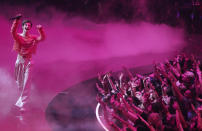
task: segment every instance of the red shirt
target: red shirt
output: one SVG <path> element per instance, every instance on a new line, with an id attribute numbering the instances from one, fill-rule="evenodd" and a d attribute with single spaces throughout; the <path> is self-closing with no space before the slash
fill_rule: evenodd
<path id="1" fill-rule="evenodd" d="M 38 37 L 33 35 L 23 36 L 22 35 L 17 33 L 17 29 L 19 24 L 19 20 L 15 19 L 13 23 L 11 29 L 11 33 L 14 39 L 14 43 L 13 50 L 17 51 L 20 55 L 26 58 L 31 58 L 33 53 L 34 54 L 35 54 L 37 45 L 38 42 L 43 40 L 45 39 L 45 35 L 43 29 L 44 28 L 38 28 L 39 33 L 40 35 Z"/>

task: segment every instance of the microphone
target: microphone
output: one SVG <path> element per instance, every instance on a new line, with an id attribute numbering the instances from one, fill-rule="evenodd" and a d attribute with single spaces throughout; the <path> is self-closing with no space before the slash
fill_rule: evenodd
<path id="1" fill-rule="evenodd" d="M 22 19 L 22 15 L 18 15 L 16 16 L 11 18 L 8 20 L 13 20 L 18 19 L 18 21 L 21 17 Z"/>

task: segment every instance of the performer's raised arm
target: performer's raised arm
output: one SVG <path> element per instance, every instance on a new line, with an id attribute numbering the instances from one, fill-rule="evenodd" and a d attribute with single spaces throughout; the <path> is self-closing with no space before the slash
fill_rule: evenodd
<path id="1" fill-rule="evenodd" d="M 18 38 L 17 30 L 20 20 L 20 19 L 22 16 L 23 15 L 19 14 L 15 17 L 11 18 L 11 20 L 14 20 L 12 25 L 11 28 L 11 33 L 15 41 L 16 40 L 17 42 Z"/>
<path id="2" fill-rule="evenodd" d="M 40 35 L 36 38 L 37 42 L 43 41 L 45 38 L 45 33 L 42 26 L 41 25 L 37 25 L 37 28 Z"/>

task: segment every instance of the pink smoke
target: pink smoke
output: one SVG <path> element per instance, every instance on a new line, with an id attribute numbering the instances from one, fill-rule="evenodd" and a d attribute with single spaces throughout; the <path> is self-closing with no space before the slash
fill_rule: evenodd
<path id="1" fill-rule="evenodd" d="M 173 56 L 176 52 L 185 46 L 183 29 L 174 28 L 164 25 L 156 25 L 144 22 L 139 23 L 129 24 L 118 22 L 103 24 L 97 24 L 80 17 L 68 18 L 61 13 L 52 10 L 52 19 L 48 21 L 43 19 L 46 14 L 40 14 L 30 13 L 29 17 L 33 22 L 34 25 L 32 31 L 37 34 L 35 25 L 40 24 L 44 26 L 46 34 L 46 40 L 40 43 L 38 47 L 37 54 L 32 58 L 35 61 L 32 84 L 34 88 L 32 92 L 31 100 L 34 107 L 43 111 L 51 100 L 57 93 L 62 91 L 72 85 L 96 76 L 100 72 L 105 72 L 111 70 L 115 71 L 120 70 L 122 66 L 133 67 L 146 65 L 150 65 L 155 61 L 161 61 Z M 13 76 L 14 72 L 14 65 L 16 57 L 16 53 L 11 51 L 12 49 L 13 41 L 10 32 L 11 23 L 2 15 L 0 18 L 0 37 L 1 35 L 0 44 L 0 53 L 1 51 L 0 60 L 0 67 L 10 77 L 3 77 L 2 81 L 10 81 L 14 82 Z M 8 98 L 7 96 L 4 102 L 14 103 L 15 97 Z M 15 95 L 17 89 L 12 86 L 12 90 L 4 90 Z M 1 91 L 3 89 L 10 88 L 10 84 L 6 84 L 0 87 Z M 12 104 L 7 104 L 6 109 L 10 109 Z M 3 106 L 2 101 L 0 101 L 0 109 Z M 0 94 L 1 99 L 5 94 Z M 14 14 L 13 12 L 9 14 Z M 19 31 L 21 30 L 19 26 Z"/>

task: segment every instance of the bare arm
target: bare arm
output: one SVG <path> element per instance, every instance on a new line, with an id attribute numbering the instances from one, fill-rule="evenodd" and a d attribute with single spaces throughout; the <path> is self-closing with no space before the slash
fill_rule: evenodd
<path id="1" fill-rule="evenodd" d="M 172 90 L 174 91 L 174 95 L 176 95 L 176 96 L 180 102 L 181 101 L 183 100 L 183 96 L 180 91 L 176 85 L 176 81 L 171 80 L 172 86 Z"/>
<path id="2" fill-rule="evenodd" d="M 110 77 L 111 74 L 109 72 L 107 75 L 108 82 L 109 82 L 111 87 L 113 90 L 117 90 L 115 86 Z"/>
<path id="3" fill-rule="evenodd" d="M 151 125 L 138 114 L 137 114 L 141 121 L 147 125 L 147 126 L 150 130 L 151 131 L 155 131 L 155 128 Z"/>
<path id="4" fill-rule="evenodd" d="M 201 100 L 198 96 L 196 99 L 198 102 L 202 102 L 202 98 Z"/>
<path id="5" fill-rule="evenodd" d="M 189 127 L 188 126 L 181 111 L 181 110 L 177 101 L 175 101 L 174 105 L 175 103 L 176 113 L 177 113 L 179 114 L 176 114 L 176 118 L 177 120 L 177 116 L 178 115 L 180 121 L 180 125 L 181 123 L 184 128 L 185 128 Z"/>
<path id="6" fill-rule="evenodd" d="M 122 131 L 117 125 L 112 122 L 110 122 L 110 126 L 112 126 L 115 130 L 116 131 Z"/>
<path id="7" fill-rule="evenodd" d="M 196 70 L 198 77 L 199 82 L 200 84 L 200 88 L 202 88 L 202 75 L 201 71 L 199 67 L 200 63 L 200 62 L 199 60 L 196 64 Z"/>
<path id="8" fill-rule="evenodd" d="M 37 28 L 40 35 L 36 38 L 37 42 L 43 41 L 45 38 L 45 33 L 43 27 L 41 25 L 37 25 Z"/>
<path id="9" fill-rule="evenodd" d="M 199 111 L 197 111 L 197 128 L 200 130 L 202 130 L 202 118 Z"/>
<path id="10" fill-rule="evenodd" d="M 144 111 L 133 104 L 132 105 L 132 106 L 136 111 L 138 114 L 142 114 L 143 112 Z"/>
<path id="11" fill-rule="evenodd" d="M 177 127 L 179 131 L 184 131 L 182 125 L 180 121 L 179 113 L 177 109 L 176 112 L 176 121 Z"/>
<path id="12" fill-rule="evenodd" d="M 197 115 L 197 128 L 200 130 L 202 130 L 202 118 L 199 110 L 201 110 L 199 108 L 195 109 L 194 105 L 192 103 L 191 106 L 193 110 Z"/>
<path id="13" fill-rule="evenodd" d="M 173 74 L 169 72 L 168 75 L 164 72 L 166 78 L 167 76 L 167 79 L 170 79 L 172 86 L 172 91 L 173 91 L 175 96 L 177 97 L 179 101 L 182 101 L 183 100 L 183 96 L 180 91 L 178 87 L 176 85 L 177 80 L 173 75 Z M 163 72 L 163 71 L 162 70 L 162 72 Z"/>
<path id="14" fill-rule="evenodd" d="M 131 125 L 131 124 L 124 120 L 114 113 L 112 114 L 113 116 L 114 117 L 119 120 L 124 124 L 128 126 L 128 127 L 134 131 L 136 131 L 136 128 Z"/>
<path id="15" fill-rule="evenodd" d="M 103 96 L 105 93 L 105 92 L 98 84 L 97 82 L 96 85 L 96 86 L 100 94 L 101 93 Z"/>
<path id="16" fill-rule="evenodd" d="M 22 16 L 23 15 L 19 14 L 16 16 L 16 20 L 15 18 L 14 20 L 11 27 L 11 33 L 14 39 L 14 40 L 18 41 L 18 37 L 17 30 L 20 20 L 20 19 Z"/>

